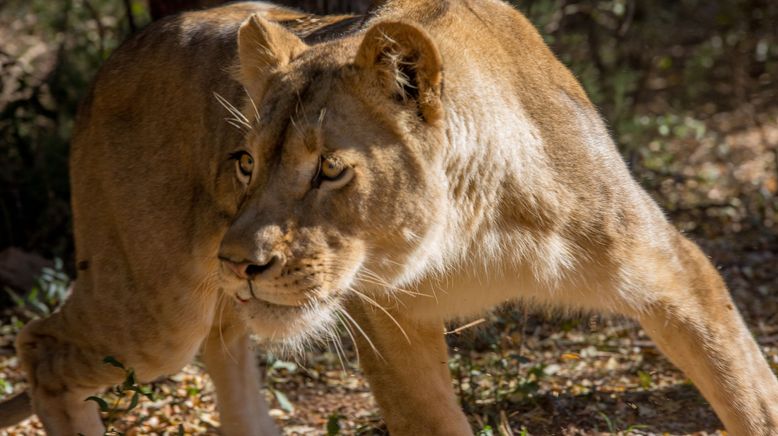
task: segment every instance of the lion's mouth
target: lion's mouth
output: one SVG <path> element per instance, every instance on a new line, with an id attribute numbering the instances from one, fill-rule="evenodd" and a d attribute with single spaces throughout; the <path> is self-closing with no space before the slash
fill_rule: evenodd
<path id="1" fill-rule="evenodd" d="M 236 303 L 234 307 L 240 316 L 250 329 L 254 338 L 265 346 L 282 348 L 276 350 L 296 350 L 312 338 L 316 338 L 323 334 L 337 321 L 337 315 L 342 307 L 345 293 L 336 287 L 330 287 L 328 283 L 307 280 L 298 287 L 287 286 L 292 283 L 266 283 L 255 280 L 251 282 L 245 279 L 240 281 L 233 281 L 228 288 L 223 288 L 222 292 Z"/>
<path id="2" fill-rule="evenodd" d="M 255 283 L 253 294 L 246 288 L 233 293 L 239 311 L 252 330 L 255 339 L 267 346 L 273 347 L 278 346 L 295 348 L 325 331 L 334 321 L 342 302 L 338 295 L 323 295 L 318 288 L 305 289 L 284 294 L 275 294 L 258 290 Z"/>
<path id="3" fill-rule="evenodd" d="M 262 303 L 269 307 L 275 307 L 288 309 L 293 308 L 301 308 L 307 305 L 315 304 L 319 293 L 322 290 L 317 286 L 310 287 L 298 291 L 278 292 L 273 292 L 264 290 L 258 287 L 249 280 L 246 289 L 238 290 L 234 295 L 237 301 L 244 305 L 253 302 Z"/>
<path id="4" fill-rule="evenodd" d="M 249 299 L 245 299 L 240 296 L 241 295 L 236 294 L 235 297 L 239 302 L 244 304 L 250 302 L 248 301 L 252 301 Z"/>

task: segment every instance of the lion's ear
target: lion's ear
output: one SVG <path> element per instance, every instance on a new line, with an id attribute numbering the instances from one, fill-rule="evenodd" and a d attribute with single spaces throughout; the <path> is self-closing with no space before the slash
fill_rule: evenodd
<path id="1" fill-rule="evenodd" d="M 437 47 L 427 32 L 412 24 L 401 22 L 381 22 L 369 29 L 358 50 L 355 60 L 355 65 L 376 77 L 380 81 L 382 86 L 389 86 L 396 97 L 406 101 L 412 100 L 416 103 L 420 115 L 428 122 L 437 121 L 442 115 L 441 91 L 442 87 L 442 59 Z"/>
<path id="2" fill-rule="evenodd" d="M 252 15 L 241 24 L 238 35 L 239 80 L 252 96 L 261 96 L 264 92 L 269 76 L 281 67 L 286 65 L 307 48 L 306 44 L 298 37 L 278 24 L 270 22 L 256 15 Z"/>

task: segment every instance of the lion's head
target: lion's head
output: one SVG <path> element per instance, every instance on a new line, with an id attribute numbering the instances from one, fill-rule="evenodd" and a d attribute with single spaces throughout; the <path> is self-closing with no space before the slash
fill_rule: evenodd
<path id="1" fill-rule="evenodd" d="M 447 207 L 447 184 L 439 151 L 445 138 L 442 120 L 442 70 L 440 54 L 427 33 L 414 25 L 398 22 L 380 22 L 362 34 L 311 47 L 280 26 L 253 15 L 241 26 L 238 37 L 238 78 L 250 97 L 237 121 L 251 127 L 242 145 L 224 156 L 218 182 L 222 200 L 231 202 L 235 217 L 221 244 L 219 255 L 225 292 L 236 299 L 256 334 L 286 341 L 315 332 L 336 318 L 343 297 L 362 294 L 366 288 L 377 287 L 390 291 L 397 285 L 411 281 L 432 264 L 441 262 L 439 249 Z"/>

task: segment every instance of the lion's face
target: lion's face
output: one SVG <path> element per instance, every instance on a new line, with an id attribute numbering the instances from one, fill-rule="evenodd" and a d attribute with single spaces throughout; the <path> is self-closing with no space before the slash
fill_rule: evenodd
<path id="1" fill-rule="evenodd" d="M 242 26 L 239 41 L 242 82 L 252 96 L 245 113 L 252 127 L 240 149 L 230 151 L 222 166 L 222 184 L 234 188 L 237 213 L 219 248 L 225 293 L 234 298 L 256 332 L 266 338 L 286 340 L 316 333 L 338 317 L 342 300 L 347 297 L 366 298 L 367 288 L 391 292 L 397 284 L 413 280 L 434 259 L 434 241 L 445 211 L 446 192 L 441 161 L 435 157 L 443 135 L 439 123 L 439 59 L 427 60 L 438 76 L 432 77 L 419 63 L 426 50 L 435 50 L 428 39 L 416 39 L 413 47 L 399 47 L 404 32 L 422 33 L 412 26 L 385 23 L 366 35 L 358 48 L 355 40 L 310 48 L 278 26 L 253 18 Z M 400 70 L 405 55 L 412 56 L 413 69 Z"/>

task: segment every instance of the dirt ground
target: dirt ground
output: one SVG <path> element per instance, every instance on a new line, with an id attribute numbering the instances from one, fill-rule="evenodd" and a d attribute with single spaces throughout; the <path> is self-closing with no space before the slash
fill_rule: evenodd
<path id="1" fill-rule="evenodd" d="M 582 314 L 571 316 L 536 312 L 520 307 L 498 309 L 473 326 L 448 335 L 454 384 L 475 431 L 481 434 L 545 435 L 648 434 L 677 435 L 724 435 L 721 424 L 693 386 L 660 355 L 648 337 L 631 321 Z M 697 241 L 720 269 L 738 305 L 773 368 L 778 371 L 778 226 L 776 218 L 778 111 L 745 109 L 698 119 L 679 119 L 673 127 L 690 125 L 696 134 L 665 137 L 660 132 L 637 152 L 641 165 L 637 175 L 679 228 Z M 386 434 L 374 401 L 349 349 L 350 360 L 342 365 L 330 350 L 313 350 L 298 362 L 281 360 L 260 352 L 267 383 L 266 394 L 272 408 L 271 413 L 285 434 Z M 123 434 L 217 434 L 218 421 L 212 385 L 201 364 L 195 362 L 178 374 L 152 384 L 156 400 L 144 400 L 130 414 L 120 414 L 110 425 Z M 11 310 L 3 315 L 0 331 L 0 398 L 25 388 L 11 344 L 19 326 L 18 314 Z M 34 418 L 2 431 L 0 435 L 42 435 L 40 423 Z M 660 159 L 662 171 L 650 171 L 652 159 Z"/>

